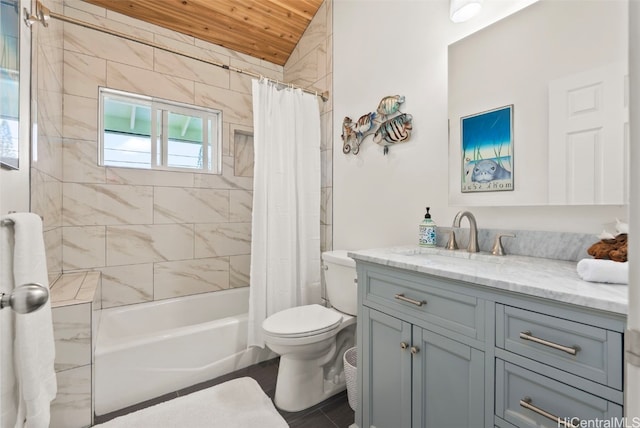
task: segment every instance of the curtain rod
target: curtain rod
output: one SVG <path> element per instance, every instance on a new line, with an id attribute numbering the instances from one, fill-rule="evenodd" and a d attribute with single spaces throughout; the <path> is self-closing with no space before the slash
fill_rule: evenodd
<path id="1" fill-rule="evenodd" d="M 36 5 L 37 15 L 34 20 L 42 22 L 45 27 L 48 26 L 48 20 L 52 18 L 98 31 L 122 38 L 171 53 L 179 55 L 211 65 L 227 70 L 250 76 L 256 78 L 264 78 L 274 83 L 301 90 L 306 93 L 312 94 L 321 98 L 324 102 L 328 101 L 329 91 L 320 92 L 295 85 L 291 83 L 283 82 L 273 79 L 267 77 L 254 72 L 242 69 L 193 55 L 188 54 L 133 36 L 122 33 L 117 31 L 104 28 L 73 18 L 53 12 L 46 8 L 39 0 Z"/>

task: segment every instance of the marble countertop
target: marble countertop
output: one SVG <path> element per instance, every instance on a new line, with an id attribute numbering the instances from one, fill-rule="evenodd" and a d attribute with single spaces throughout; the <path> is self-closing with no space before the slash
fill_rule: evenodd
<path id="1" fill-rule="evenodd" d="M 469 253 L 464 250 L 451 251 L 441 248 L 424 248 L 416 246 L 395 247 L 354 251 L 349 251 L 348 255 L 354 259 L 443 277 L 553 300 L 595 309 L 626 315 L 628 311 L 628 285 L 596 283 L 582 281 L 576 271 L 576 262 L 572 262 L 522 256 L 494 256 L 488 253 Z"/>

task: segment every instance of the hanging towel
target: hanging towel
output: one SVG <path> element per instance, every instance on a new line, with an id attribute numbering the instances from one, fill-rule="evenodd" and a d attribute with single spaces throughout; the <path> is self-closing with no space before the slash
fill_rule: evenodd
<path id="1" fill-rule="evenodd" d="M 56 397 L 57 385 L 54 364 L 55 352 L 50 298 L 43 307 L 32 313 L 15 315 L 14 363 L 18 393 L 18 408 L 15 428 L 48 428 L 50 420 L 50 402 Z M 13 278 L 15 287 L 25 284 L 34 283 L 49 287 L 41 218 L 34 213 L 15 213 L 5 216 L 14 222 Z"/>
<path id="2" fill-rule="evenodd" d="M 597 259 L 581 259 L 577 265 L 577 273 L 583 280 L 591 282 L 622 284 L 628 284 L 628 262 L 616 262 L 611 260 Z"/>

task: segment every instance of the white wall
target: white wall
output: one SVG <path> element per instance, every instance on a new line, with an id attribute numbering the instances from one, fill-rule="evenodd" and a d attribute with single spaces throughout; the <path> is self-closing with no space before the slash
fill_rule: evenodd
<path id="1" fill-rule="evenodd" d="M 468 23 L 454 24 L 448 20 L 449 0 L 401 0 L 387 1 L 335 0 L 334 11 L 334 248 L 353 249 L 415 243 L 418 223 L 423 216 L 425 206 L 430 206 L 434 220 L 440 225 L 449 226 L 460 207 L 449 206 L 447 184 L 448 140 L 447 117 L 447 45 L 533 2 L 529 0 L 486 0 L 482 13 Z M 557 207 L 538 206 L 534 207 L 473 207 L 480 228 L 501 228 L 598 233 L 605 227 L 610 228 L 616 218 L 627 219 L 627 207 Z M 354 119 L 376 108 L 380 98 L 395 94 L 405 95 L 406 99 L 400 110 L 413 115 L 413 133 L 410 141 L 391 148 L 387 156 L 383 156 L 381 148 L 366 138 L 357 156 L 342 154 L 341 125 L 345 115 Z"/>

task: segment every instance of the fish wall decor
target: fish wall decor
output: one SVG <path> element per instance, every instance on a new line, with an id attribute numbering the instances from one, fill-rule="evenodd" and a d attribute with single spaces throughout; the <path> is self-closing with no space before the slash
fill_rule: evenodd
<path id="1" fill-rule="evenodd" d="M 393 114 L 399 111 L 400 104 L 404 102 L 405 97 L 400 95 L 396 95 L 390 96 L 385 97 L 381 100 L 377 109 L 377 112 L 382 115 L 388 116 Z"/>
<path id="2" fill-rule="evenodd" d="M 354 131 L 355 131 L 358 138 L 362 139 L 365 134 L 372 129 L 374 125 L 374 121 L 376 117 L 376 112 L 370 112 L 360 117 L 353 127 Z"/>
<path id="3" fill-rule="evenodd" d="M 400 112 L 400 105 L 405 101 L 405 97 L 401 95 L 393 95 L 382 98 L 378 105 L 376 111 L 370 112 L 363 115 L 355 122 L 348 116 L 343 119 L 342 129 L 343 153 L 347 154 L 351 153 L 357 156 L 361 144 L 367 136 L 373 134 L 375 142 L 383 147 L 383 154 L 387 154 L 390 146 L 398 143 L 407 141 L 410 137 L 412 128 L 412 115 Z"/>
<path id="4" fill-rule="evenodd" d="M 342 129 L 343 151 L 344 154 L 349 154 L 352 150 L 352 146 L 355 142 L 357 144 L 359 150 L 359 143 L 358 145 L 355 132 L 353 129 L 353 122 L 351 118 L 345 117 L 343 120 Z"/>
<path id="5" fill-rule="evenodd" d="M 403 113 L 388 120 L 382 123 L 374 135 L 373 141 L 378 144 L 383 146 L 383 154 L 386 155 L 389 150 L 389 146 L 406 141 L 410 138 L 412 127 L 412 115 L 405 113 Z"/>

